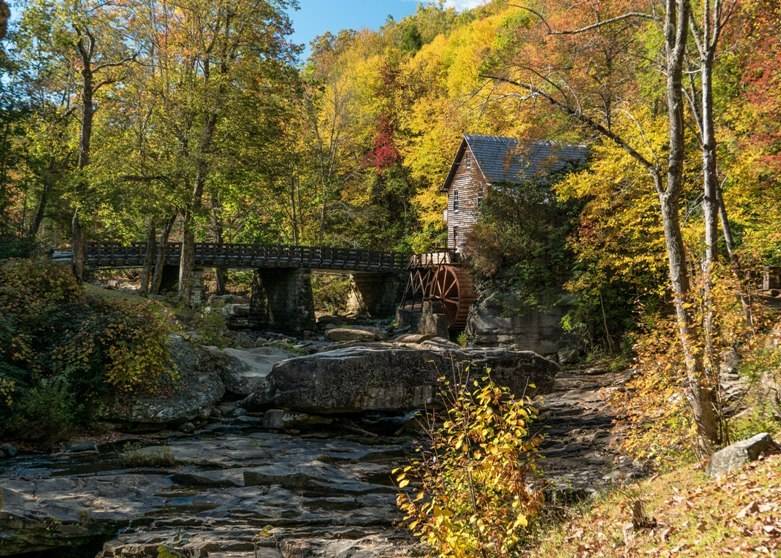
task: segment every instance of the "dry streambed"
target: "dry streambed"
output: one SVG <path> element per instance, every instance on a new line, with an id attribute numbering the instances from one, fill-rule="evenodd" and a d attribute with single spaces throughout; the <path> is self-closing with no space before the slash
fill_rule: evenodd
<path id="1" fill-rule="evenodd" d="M 220 351 L 191 346 L 181 339 L 172 339 L 172 348 L 183 378 L 173 396 L 114 400 L 104 417 L 124 426 L 155 430 L 98 447 L 90 443 L 72 446 L 70 451 L 44 456 L 20 456 L 0 461 L 0 557 L 29 552 L 48 552 L 47 557 L 158 558 L 165 548 L 182 556 L 219 558 L 296 557 L 391 557 L 415 554 L 412 542 L 397 525 L 398 517 L 390 471 L 411 453 L 413 435 L 403 433 L 413 409 L 433 402 L 437 375 L 456 362 L 478 362 L 493 369 L 496 377 L 521 392 L 531 383 L 548 390 L 552 385 L 557 366 L 533 353 L 496 350 L 463 351 L 450 345 L 382 343 L 361 347 L 354 346 L 286 360 L 286 354 L 265 349 Z"/>

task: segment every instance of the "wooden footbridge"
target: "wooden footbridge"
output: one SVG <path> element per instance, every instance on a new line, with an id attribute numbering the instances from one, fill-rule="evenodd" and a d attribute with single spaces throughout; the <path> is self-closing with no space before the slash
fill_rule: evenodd
<path id="1" fill-rule="evenodd" d="M 196 268 L 249 269 L 256 271 L 252 299 L 264 299 L 261 310 L 268 322 L 280 325 L 287 329 L 304 329 L 314 319 L 309 271 L 324 271 L 353 274 L 357 293 L 362 303 L 371 315 L 389 314 L 398 306 L 414 311 L 422 310 L 424 302 L 431 302 L 438 312 L 446 314 L 452 331 L 465 328 L 469 310 L 476 297 L 471 275 L 456 251 L 447 249 L 422 254 L 315 246 L 197 243 L 195 247 L 194 264 Z M 86 252 L 86 266 L 91 269 L 141 268 L 148 258 L 146 243 L 93 242 L 88 244 Z M 175 283 L 181 252 L 181 243 L 169 243 L 165 250 L 165 269 Z M 51 256 L 55 261 L 69 262 L 73 259 L 71 251 L 57 251 Z M 402 291 L 400 287 L 405 274 L 407 278 Z"/>
<path id="2" fill-rule="evenodd" d="M 213 267 L 229 269 L 291 268 L 304 269 L 367 272 L 404 272 L 409 265 L 410 255 L 402 253 L 345 248 L 276 245 L 196 243 L 194 263 L 196 267 Z M 138 268 L 144 265 L 147 249 L 147 243 L 120 244 L 121 243 L 89 243 L 86 254 L 86 265 L 92 269 L 107 268 Z M 166 265 L 176 266 L 180 263 L 181 243 L 168 243 L 165 253 Z M 53 258 L 70 260 L 73 255 L 69 252 L 57 252 Z"/>

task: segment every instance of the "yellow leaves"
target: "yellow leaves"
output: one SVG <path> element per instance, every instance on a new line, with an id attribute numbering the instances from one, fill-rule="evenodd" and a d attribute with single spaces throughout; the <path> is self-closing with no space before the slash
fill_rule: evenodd
<path id="1" fill-rule="evenodd" d="M 522 514 L 519 514 L 512 526 L 513 530 L 520 528 L 524 528 L 528 526 L 528 520 L 526 516 Z"/>
<path id="2" fill-rule="evenodd" d="M 16 387 L 16 383 L 13 379 L 0 377 L 0 402 L 4 403 L 6 407 L 11 407 L 13 403 L 13 395 Z"/>
<path id="3" fill-rule="evenodd" d="M 540 495 L 529 488 L 528 478 L 532 471 L 537 441 L 527 439 L 523 428 L 526 418 L 535 415 L 526 400 L 517 399 L 505 388 L 495 385 L 487 376 L 476 383 L 470 382 L 468 386 L 441 381 L 450 401 L 446 420 L 436 423 L 431 432 L 430 445 L 408 466 L 392 471 L 400 489 L 414 483 L 418 488 L 414 497 L 405 492 L 398 495 L 397 502 L 404 515 L 408 528 L 428 547 L 431 556 L 440 556 L 448 558 L 471 557 L 485 553 L 499 558 L 513 556 L 533 515 L 538 511 L 542 501 Z"/>

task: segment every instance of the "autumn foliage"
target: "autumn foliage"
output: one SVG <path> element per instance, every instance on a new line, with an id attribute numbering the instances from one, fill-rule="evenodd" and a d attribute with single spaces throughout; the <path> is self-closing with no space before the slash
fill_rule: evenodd
<path id="1" fill-rule="evenodd" d="M 442 389 L 449 394 L 445 416 L 431 415 L 428 444 L 420 449 L 420 455 L 408 465 L 394 471 L 395 478 L 401 491 L 396 500 L 404 515 L 406 524 L 425 546 L 429 556 L 464 558 L 476 556 L 506 557 L 515 556 L 531 522 L 542 507 L 542 494 L 529 486 L 535 471 L 537 439 L 530 434 L 529 426 L 536 413 L 528 400 L 514 397 L 506 387 L 497 386 L 488 375 L 480 380 L 470 380 L 468 376 L 461 382 L 451 383 L 441 378 Z"/>
<path id="2" fill-rule="evenodd" d="M 153 307 L 153 303 L 95 298 L 86 294 L 67 267 L 38 260 L 9 260 L 0 264 L 0 416 L 4 417 L 0 434 L 24 437 L 58 438 L 76 425 L 87 423 L 97 410 L 103 396 L 114 393 L 153 392 L 177 377 L 166 346 L 169 324 L 166 317 Z"/>

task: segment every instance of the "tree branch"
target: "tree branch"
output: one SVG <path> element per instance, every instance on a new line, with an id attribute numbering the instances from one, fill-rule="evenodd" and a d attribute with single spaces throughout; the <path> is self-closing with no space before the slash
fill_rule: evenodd
<path id="1" fill-rule="evenodd" d="M 95 73 L 99 72 L 104 69 L 123 66 L 131 62 L 135 62 L 137 59 L 138 53 L 134 53 L 133 55 L 122 59 L 116 62 L 113 62 L 101 64 L 95 67 L 93 71 Z"/>
<path id="2" fill-rule="evenodd" d="M 659 170 L 658 166 L 645 157 L 625 140 L 620 136 L 606 127 L 580 111 L 574 108 L 568 104 L 557 99 L 548 93 L 531 84 L 516 81 L 505 77 L 486 74 L 482 74 L 481 77 L 498 81 L 512 85 L 529 91 L 532 95 L 541 97 L 560 110 L 569 116 L 575 119 L 599 134 L 609 139 L 624 150 L 647 170 L 654 175 L 658 175 Z"/>
<path id="3" fill-rule="evenodd" d="M 659 19 L 654 15 L 641 12 L 628 12 L 581 28 L 569 30 L 554 30 L 540 12 L 527 6 L 514 4 L 510 4 L 510 6 L 525 10 L 531 13 L 539 19 L 546 27 L 549 35 L 571 35 L 583 33 L 591 31 L 607 25 L 634 18 L 641 19 L 652 20 L 656 21 Z"/>

